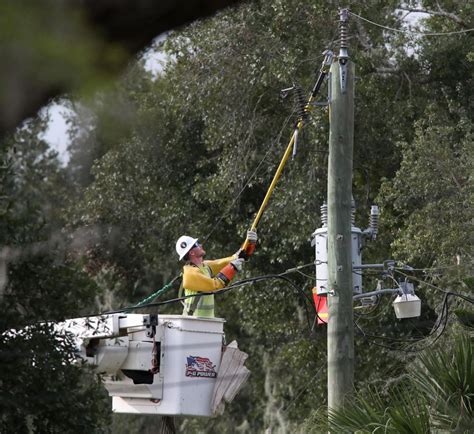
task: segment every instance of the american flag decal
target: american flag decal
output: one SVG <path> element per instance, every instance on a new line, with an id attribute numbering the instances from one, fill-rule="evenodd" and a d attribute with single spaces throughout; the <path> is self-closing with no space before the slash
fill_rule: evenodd
<path id="1" fill-rule="evenodd" d="M 217 378 L 217 373 L 215 370 L 216 365 L 213 364 L 208 358 L 197 356 L 187 356 L 187 362 L 185 366 L 185 375 L 189 377 Z"/>

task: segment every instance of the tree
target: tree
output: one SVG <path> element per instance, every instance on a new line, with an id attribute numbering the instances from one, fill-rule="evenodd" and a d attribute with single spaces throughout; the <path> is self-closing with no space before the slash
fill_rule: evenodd
<path id="1" fill-rule="evenodd" d="M 59 211 L 67 199 L 67 178 L 56 157 L 39 137 L 44 129 L 45 119 L 28 121 L 15 136 L 1 143 L 1 154 L 3 162 L 1 196 L 3 204 L 0 222 L 1 268 L 0 343 L 0 363 L 2 394 L 0 401 L 1 432 L 88 432 L 92 429 L 100 430 L 107 419 L 107 413 L 103 413 L 106 403 L 95 376 L 72 364 L 74 349 L 69 339 L 56 335 L 46 321 L 57 321 L 89 312 L 98 288 L 72 259 L 67 237 L 61 231 L 63 224 Z"/>

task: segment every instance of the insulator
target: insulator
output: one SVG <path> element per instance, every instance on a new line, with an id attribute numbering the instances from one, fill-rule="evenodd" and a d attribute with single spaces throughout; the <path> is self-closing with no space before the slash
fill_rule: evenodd
<path id="1" fill-rule="evenodd" d="M 340 19 L 339 23 L 340 29 L 340 48 L 343 49 L 343 48 L 347 49 L 348 47 L 348 9 L 341 9 L 340 12 Z"/>
<path id="2" fill-rule="evenodd" d="M 348 48 L 348 29 L 347 22 L 341 22 L 340 25 L 340 48 Z"/>
<path id="3" fill-rule="evenodd" d="M 326 227 L 328 222 L 328 208 L 326 202 L 324 202 L 323 205 L 322 204 L 320 208 L 321 212 L 321 222 L 323 227 Z"/>
<path id="4" fill-rule="evenodd" d="M 339 23 L 340 31 L 340 42 L 339 61 L 344 63 L 348 57 L 348 9 L 341 9 L 340 14 L 340 19 Z"/>
<path id="5" fill-rule="evenodd" d="M 306 120 L 307 116 L 306 107 L 306 100 L 304 96 L 302 88 L 299 85 L 295 84 L 294 87 L 295 108 L 298 115 L 298 119 L 302 120 Z"/>
<path id="6" fill-rule="evenodd" d="M 375 239 L 378 232 L 379 213 L 379 209 L 378 206 L 374 205 L 372 207 L 371 205 L 370 223 L 370 227 L 372 235 L 372 239 L 373 237 Z"/>

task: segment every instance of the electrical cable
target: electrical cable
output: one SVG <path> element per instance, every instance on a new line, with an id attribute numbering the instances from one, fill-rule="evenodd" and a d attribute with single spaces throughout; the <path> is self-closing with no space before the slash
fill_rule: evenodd
<path id="1" fill-rule="evenodd" d="M 171 299 L 153 303 L 142 304 L 138 306 L 137 305 L 125 307 L 120 310 L 103 312 L 102 314 L 118 313 L 130 310 L 163 305 L 170 304 L 182 301 L 188 298 L 212 295 L 219 295 L 234 289 L 248 284 L 271 279 L 281 279 L 286 281 L 292 285 L 299 290 L 299 289 L 290 279 L 285 276 L 288 272 L 285 272 L 281 274 L 274 274 L 257 276 L 252 278 L 243 279 L 216 291 L 205 293 L 194 294 Z M 306 298 L 310 299 L 305 294 Z"/>
<path id="2" fill-rule="evenodd" d="M 182 274 L 181 272 L 180 274 L 174 277 L 171 281 L 166 284 L 161 288 L 150 295 L 135 305 L 135 307 L 139 307 L 140 305 L 145 304 L 149 301 L 155 298 L 156 298 L 165 292 L 172 287 L 173 283 L 179 278 L 183 275 Z"/>
<path id="3" fill-rule="evenodd" d="M 420 337 L 410 338 L 398 338 L 385 336 L 371 335 L 367 335 L 373 338 L 392 341 L 397 342 L 414 343 L 419 342 L 430 337 L 436 333 L 440 327 L 444 318 L 447 313 L 446 297 L 443 299 L 441 312 L 438 316 L 432 328 L 428 334 Z"/>
<path id="4" fill-rule="evenodd" d="M 145 302 L 157 297 L 162 294 L 171 287 L 174 282 L 183 275 L 181 273 L 178 275 L 160 289 L 156 291 L 152 294 L 146 298 L 135 305 L 124 308 L 124 309 L 129 310 L 135 308 L 145 307 L 145 303 L 147 306 L 151 304 Z M 309 263 L 285 270 L 284 272 L 280 273 L 283 276 L 291 273 L 300 272 L 299 270 L 310 266 L 314 266 L 316 264 L 315 263 Z M 121 312 L 122 311 L 113 311 L 113 313 Z M 112 313 L 111 311 L 105 313 Z M 94 316 L 93 314 L 88 316 Z M 311 276 L 307 276 L 308 278 Z"/>
<path id="5" fill-rule="evenodd" d="M 387 276 L 391 279 L 392 279 L 394 283 L 395 283 L 398 288 L 400 288 L 400 286 L 399 282 L 395 279 L 391 273 L 388 273 Z"/>
<path id="6" fill-rule="evenodd" d="M 445 36 L 457 34 L 461 34 L 470 32 L 474 31 L 474 28 L 459 30 L 460 31 L 442 32 L 421 32 L 410 30 L 397 29 L 382 25 L 356 14 L 348 10 L 348 14 L 367 22 L 371 24 L 387 30 L 400 33 L 416 35 L 421 36 Z"/>
<path id="7" fill-rule="evenodd" d="M 380 304 L 381 298 L 380 296 L 375 296 L 376 300 L 377 301 L 373 304 L 365 306 L 363 305 L 358 306 L 361 308 L 367 307 L 371 307 L 370 311 L 364 312 L 359 312 L 355 310 L 354 311 L 354 316 L 366 319 L 370 319 L 372 320 L 377 318 L 383 314 L 383 310 L 382 310 L 376 315 L 371 315 L 379 308 Z"/>
<path id="8" fill-rule="evenodd" d="M 415 277 L 414 279 L 420 282 L 428 285 L 444 293 L 441 311 L 430 332 L 426 336 L 405 339 L 373 335 L 365 333 L 356 320 L 354 323 L 365 339 L 371 339 L 373 344 L 392 350 L 398 350 L 408 352 L 418 352 L 432 345 L 439 339 L 446 329 L 449 313 L 449 297 L 456 296 L 470 303 L 474 303 L 474 299 L 465 295 L 445 290 Z M 244 279 L 212 293 L 195 294 L 177 298 L 154 303 L 142 303 L 115 311 L 104 312 L 103 314 L 121 313 L 131 310 L 148 307 L 159 306 L 179 302 L 191 297 L 211 295 L 218 295 L 243 286 L 271 279 L 278 279 L 283 280 L 296 290 L 303 297 L 309 331 L 313 331 L 310 325 L 307 302 L 313 305 L 312 301 L 302 288 L 299 287 L 290 279 L 285 275 L 293 273 L 297 273 L 307 278 L 314 278 L 301 272 L 300 269 L 315 265 L 312 263 L 308 263 L 303 265 L 288 269 L 279 274 L 262 275 L 251 278 Z M 405 348 L 397 348 L 392 346 L 380 344 L 375 340 L 385 340 L 393 342 L 405 343 L 409 345 L 415 345 L 434 336 L 436 335 L 433 340 L 421 349 L 419 348 L 412 350 Z M 325 320 L 319 317 L 316 306 L 314 307 L 316 314 L 316 318 L 319 318 L 322 323 L 327 324 Z M 414 278 L 412 277 L 398 270 L 393 270 L 407 278 Z M 390 273 L 388 276 L 398 284 L 395 278 Z M 168 285 L 170 286 L 179 275 Z"/>
<path id="9" fill-rule="evenodd" d="M 297 272 L 305 277 L 316 281 L 321 280 L 319 281 L 327 280 L 325 279 L 315 279 L 315 277 L 314 276 L 310 276 L 300 271 L 298 271 L 302 268 L 310 266 L 314 266 L 316 262 L 323 263 L 322 261 L 315 261 L 315 263 L 311 263 L 296 267 L 296 268 L 289 269 L 282 273 L 280 274 L 282 275 L 289 274 L 287 273 Z M 327 321 L 320 317 L 318 312 L 318 308 L 314 305 L 314 310 L 316 315 L 315 317 L 315 321 L 310 329 L 312 333 L 313 329 L 314 330 L 316 320 L 319 319 L 323 324 L 327 324 Z M 313 301 L 308 297 L 304 294 L 307 299 L 312 307 L 313 305 Z"/>
<path id="10" fill-rule="evenodd" d="M 438 267 L 420 268 L 414 268 L 402 263 L 398 261 L 397 260 L 397 264 L 400 263 L 406 268 L 394 267 L 395 270 L 403 270 L 407 271 L 407 267 L 409 267 L 408 271 L 421 271 L 425 272 L 441 270 L 457 268 L 459 268 L 459 265 L 443 266 Z"/>
<path id="11" fill-rule="evenodd" d="M 301 270 L 296 270 L 297 273 L 309 279 L 314 279 L 314 276 L 311 276 L 307 274 L 300 271 Z M 320 280 L 322 280 L 321 278 Z"/>
<path id="12" fill-rule="evenodd" d="M 373 344 L 395 351 L 414 352 L 419 352 L 424 350 L 433 345 L 442 335 L 446 331 L 449 314 L 449 297 L 456 296 L 474 305 L 474 299 L 458 293 L 447 291 L 443 299 L 441 311 L 434 325 L 429 334 L 419 339 L 400 339 L 383 336 L 371 335 L 365 333 L 359 325 L 355 322 L 356 327 L 366 339 L 371 338 Z M 391 346 L 380 344 L 372 339 L 387 340 L 394 342 L 404 342 L 412 346 L 417 344 L 430 338 L 435 335 L 434 339 L 421 348 L 417 348 L 412 350 L 408 348 L 396 348 Z"/>
<path id="13" fill-rule="evenodd" d="M 409 275 L 399 270 L 393 270 L 397 273 L 403 276 L 408 279 L 414 280 L 418 282 L 426 285 L 432 288 L 442 292 L 444 293 L 448 293 L 449 291 L 432 284 L 425 281 L 414 276 Z"/>

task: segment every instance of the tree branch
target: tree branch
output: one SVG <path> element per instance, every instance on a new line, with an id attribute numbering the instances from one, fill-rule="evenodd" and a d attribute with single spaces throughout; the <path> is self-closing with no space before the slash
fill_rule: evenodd
<path id="1" fill-rule="evenodd" d="M 356 20 L 356 24 L 358 32 L 358 39 L 362 46 L 368 51 L 373 49 L 373 45 L 367 32 L 361 21 L 362 20 Z"/>
<path id="2" fill-rule="evenodd" d="M 403 10 L 404 10 L 410 13 L 423 13 L 436 16 L 440 16 L 445 17 L 455 22 L 461 26 L 463 27 L 467 27 L 467 24 L 458 16 L 453 13 L 447 12 L 441 9 L 441 7 L 438 11 L 426 9 L 413 8 L 401 7 L 398 9 Z"/>

